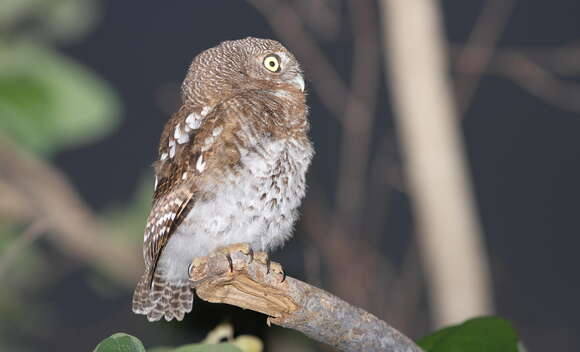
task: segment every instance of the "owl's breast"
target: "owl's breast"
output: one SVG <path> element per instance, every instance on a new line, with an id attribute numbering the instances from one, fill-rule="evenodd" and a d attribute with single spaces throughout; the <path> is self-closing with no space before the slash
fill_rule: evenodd
<path id="1" fill-rule="evenodd" d="M 247 175 L 248 179 L 253 181 L 253 187 L 262 192 L 259 197 L 267 202 L 271 207 L 275 207 L 277 203 L 284 203 L 293 204 L 293 201 L 301 199 L 304 195 L 305 181 L 305 174 L 310 162 L 312 154 L 309 145 L 304 145 L 299 143 L 293 139 L 287 139 L 262 144 L 259 148 L 251 151 L 246 151 L 242 153 L 240 165 L 240 170 Z"/>
<path id="2" fill-rule="evenodd" d="M 291 236 L 293 224 L 297 217 L 297 210 L 305 194 L 305 175 L 313 153 L 309 143 L 303 143 L 290 139 L 271 141 L 263 141 L 258 147 L 250 149 L 240 148 L 240 162 L 238 167 L 226 174 L 214 191 L 214 195 L 209 200 L 195 203 L 179 232 L 194 234 L 196 247 L 203 252 L 207 252 L 218 246 L 242 242 L 250 243 L 255 250 L 268 250 L 280 245 Z"/>
<path id="3" fill-rule="evenodd" d="M 239 186 L 244 187 L 245 198 L 237 200 L 240 208 L 252 215 L 253 221 L 262 229 L 257 231 L 256 246 L 262 249 L 268 249 L 282 244 L 291 234 L 293 224 L 297 217 L 297 210 L 305 194 L 306 183 L 305 175 L 312 156 L 311 144 L 304 144 L 292 139 L 286 139 L 263 143 L 255 150 L 243 152 L 241 157 Z"/>

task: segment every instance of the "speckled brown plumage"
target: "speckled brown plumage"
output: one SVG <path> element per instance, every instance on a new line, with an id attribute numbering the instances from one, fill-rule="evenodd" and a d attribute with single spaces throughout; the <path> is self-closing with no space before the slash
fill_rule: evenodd
<path id="1" fill-rule="evenodd" d="M 187 280 L 188 265 L 193 258 L 205 255 L 219 247 L 247 241 L 254 250 L 269 250 L 282 244 L 291 234 L 297 211 L 305 191 L 305 177 L 313 152 L 307 133 L 309 128 L 302 75 L 297 61 L 280 43 L 270 40 L 247 38 L 241 40 L 225 42 L 200 54 L 194 59 L 182 87 L 182 105 L 165 126 L 160 140 L 159 159 L 155 164 L 156 183 L 152 209 L 145 229 L 144 248 L 145 273 L 136 288 L 133 300 L 133 312 L 146 315 L 150 321 L 162 319 L 182 319 L 185 313 L 191 311 L 193 296 Z"/>

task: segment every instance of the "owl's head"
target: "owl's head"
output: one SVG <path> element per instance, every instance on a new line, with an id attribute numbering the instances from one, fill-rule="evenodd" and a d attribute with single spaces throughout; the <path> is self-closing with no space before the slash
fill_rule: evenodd
<path id="1" fill-rule="evenodd" d="M 304 87 L 304 82 L 301 69 L 295 57 L 283 46 L 278 41 L 249 37 L 244 39 L 224 42 L 215 47 L 206 50 L 195 57 L 189 69 L 187 76 L 182 85 L 182 96 L 184 100 L 192 103 L 211 106 L 216 104 L 224 98 L 243 91 L 254 90 L 278 91 L 284 90 L 303 95 Z"/>

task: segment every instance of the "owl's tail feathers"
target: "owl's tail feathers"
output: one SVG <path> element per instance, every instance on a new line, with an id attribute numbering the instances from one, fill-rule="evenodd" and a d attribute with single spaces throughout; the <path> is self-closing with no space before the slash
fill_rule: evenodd
<path id="1" fill-rule="evenodd" d="M 174 318 L 179 321 L 183 320 L 185 314 L 191 312 L 193 304 L 193 292 L 188 281 L 176 282 L 167 282 L 164 277 L 158 274 L 154 275 L 152 287 L 148 286 L 149 280 L 148 275 L 144 274 L 141 278 L 134 292 L 132 307 L 134 313 L 146 315 L 149 321 L 157 321 L 164 317 L 166 321 L 170 321 Z"/>

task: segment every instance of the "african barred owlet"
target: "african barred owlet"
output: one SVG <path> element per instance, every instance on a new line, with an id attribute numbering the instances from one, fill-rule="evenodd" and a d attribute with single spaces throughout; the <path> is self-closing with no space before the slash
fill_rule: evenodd
<path id="1" fill-rule="evenodd" d="M 248 243 L 254 251 L 267 251 L 282 244 L 290 237 L 301 201 L 305 194 L 305 175 L 314 152 L 307 134 L 309 127 L 301 69 L 294 56 L 277 41 L 252 38 L 227 41 L 198 55 L 193 61 L 182 86 L 182 105 L 165 126 L 160 141 L 158 160 L 154 165 L 156 178 L 153 204 L 144 233 L 144 251 L 145 271 L 136 288 L 133 298 L 133 311 L 155 321 L 161 318 L 183 320 L 184 314 L 192 310 L 193 293 L 188 280 L 188 267 L 194 258 L 207 255 L 215 249 L 237 243 Z"/>

